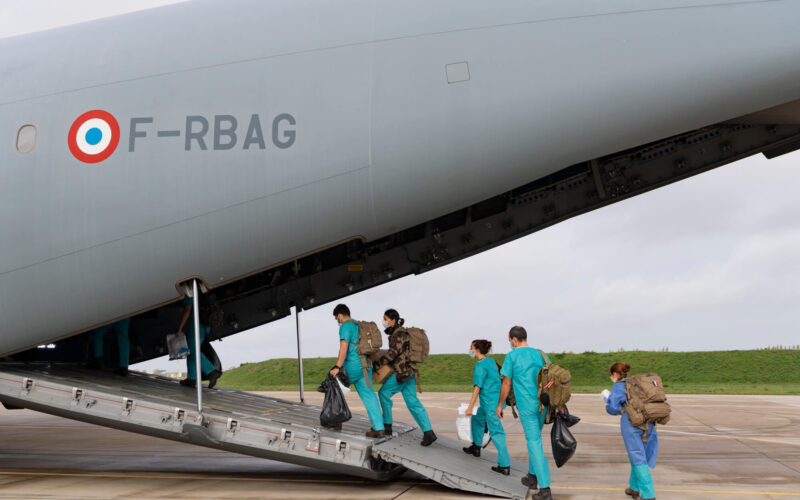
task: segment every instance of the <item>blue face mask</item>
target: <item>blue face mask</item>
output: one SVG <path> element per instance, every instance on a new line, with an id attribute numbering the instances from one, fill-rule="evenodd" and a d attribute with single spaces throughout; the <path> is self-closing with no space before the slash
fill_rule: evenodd
<path id="1" fill-rule="evenodd" d="M 471 349 L 468 353 L 471 358 L 475 358 L 476 357 L 473 351 Z"/>
<path id="2" fill-rule="evenodd" d="M 514 343 L 509 342 L 509 344 L 511 348 L 511 350 L 513 350 L 517 348 L 512 344 Z"/>

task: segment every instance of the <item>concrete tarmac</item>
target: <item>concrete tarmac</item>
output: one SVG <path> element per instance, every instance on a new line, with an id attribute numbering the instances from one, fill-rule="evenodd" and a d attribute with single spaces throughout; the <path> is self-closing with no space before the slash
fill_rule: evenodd
<path id="1" fill-rule="evenodd" d="M 254 458 L 113 430 L 28 411 L 0 409 L 0 499 L 79 499 L 84 500 L 204 499 L 340 499 L 410 500 L 428 498 L 458 499 L 483 497 L 451 490 L 409 472 L 395 482 L 379 483 L 335 475 L 308 468 Z M 672 423 L 659 429 L 660 453 L 654 476 L 658 499 L 772 499 L 800 497 L 800 396 L 674 396 L 669 397 L 674 409 Z M 569 407 L 583 421 L 572 429 L 578 440 L 578 453 L 561 469 L 552 468 L 554 498 L 561 500 L 596 499 L 623 499 L 630 466 L 619 432 L 619 418 L 607 416 L 599 395 L 575 395 Z M 469 399 L 467 394 L 425 393 L 421 395 L 437 433 L 455 438 L 456 407 Z M 512 457 L 526 460 L 525 444 L 520 424 L 507 414 L 504 421 Z M 397 421 L 413 422 L 398 393 L 394 414 Z M 354 412 L 365 412 L 357 396 L 352 393 L 347 397 Z M 306 392 L 306 402 L 321 405 L 322 394 Z M 284 399 L 298 399 L 298 393 L 268 393 Z M 549 427 L 545 427 L 545 452 L 550 460 Z"/>

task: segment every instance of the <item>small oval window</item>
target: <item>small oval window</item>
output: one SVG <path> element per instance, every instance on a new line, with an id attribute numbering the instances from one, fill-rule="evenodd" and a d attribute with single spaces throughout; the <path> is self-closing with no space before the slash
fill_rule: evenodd
<path id="1" fill-rule="evenodd" d="M 19 129 L 16 144 L 16 149 L 21 153 L 26 154 L 32 152 L 35 147 L 36 143 L 37 130 L 35 126 L 31 125 L 24 125 Z"/>

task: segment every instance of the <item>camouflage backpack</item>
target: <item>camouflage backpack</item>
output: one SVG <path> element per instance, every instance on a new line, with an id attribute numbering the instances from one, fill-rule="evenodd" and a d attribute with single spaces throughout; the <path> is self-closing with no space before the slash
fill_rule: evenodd
<path id="1" fill-rule="evenodd" d="M 350 320 L 354 324 L 358 327 L 359 335 L 359 339 L 356 345 L 363 371 L 364 377 L 368 387 L 371 387 L 371 380 L 368 376 L 367 363 L 365 356 L 373 356 L 377 354 L 382 345 L 383 341 L 381 333 L 376 323 L 372 322 Z"/>
<path id="2" fill-rule="evenodd" d="M 562 367 L 551 363 L 543 351 L 539 350 L 544 361 L 545 365 L 539 372 L 537 376 L 537 382 L 540 405 L 540 411 L 546 407 L 557 408 L 563 407 L 570 400 L 571 394 L 571 375 L 569 371 Z M 550 422 L 552 412 L 548 412 L 546 419 L 546 423 Z"/>
<path id="3" fill-rule="evenodd" d="M 646 373 L 625 378 L 625 384 L 627 401 L 624 408 L 632 425 L 643 430 L 642 440 L 645 442 L 649 423 L 665 425 L 669 422 L 671 414 L 671 408 L 667 401 L 661 377 L 654 373 Z"/>

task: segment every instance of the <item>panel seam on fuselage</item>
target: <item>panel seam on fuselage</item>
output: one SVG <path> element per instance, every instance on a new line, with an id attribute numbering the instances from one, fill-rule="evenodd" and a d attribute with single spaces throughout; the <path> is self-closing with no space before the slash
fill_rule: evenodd
<path id="1" fill-rule="evenodd" d="M 586 19 L 621 15 L 689 9 L 747 5 L 778 2 L 782 3 L 787 0 L 752 0 L 748 1 L 736 1 L 714 4 L 687 5 L 676 7 L 667 7 L 652 9 L 622 11 L 588 15 L 555 17 L 551 18 L 449 30 L 438 32 L 433 32 L 348 43 L 329 47 L 320 47 L 246 59 L 225 62 L 173 71 L 154 74 L 82 87 L 4 102 L 0 102 L 0 107 L 87 90 L 178 74 L 224 67 L 253 62 L 305 54 L 335 50 L 372 44 L 377 44 L 395 41 L 444 35 L 463 32 L 490 30 L 501 28 L 580 19 Z"/>
<path id="2" fill-rule="evenodd" d="M 177 225 L 182 223 L 241 206 L 277 195 L 293 191 L 316 184 L 354 173 L 369 169 L 369 166 L 363 166 L 328 177 L 320 179 L 283 190 L 274 192 L 263 196 L 257 197 L 209 211 L 183 219 L 182 219 L 117 238 L 101 243 L 70 252 L 12 269 L 0 272 L 0 276 L 12 273 L 33 267 L 96 248 L 115 243 L 120 241 Z"/>

